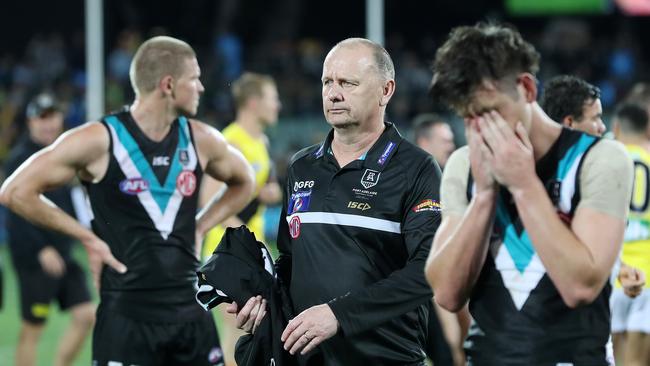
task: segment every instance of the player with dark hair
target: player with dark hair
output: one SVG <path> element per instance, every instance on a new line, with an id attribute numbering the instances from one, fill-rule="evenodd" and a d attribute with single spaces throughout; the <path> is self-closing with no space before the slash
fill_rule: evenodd
<path id="1" fill-rule="evenodd" d="M 606 128 L 602 118 L 602 107 L 599 88 L 575 76 L 561 75 L 551 79 L 546 83 L 540 105 L 550 118 L 568 127 L 583 131 L 593 135 L 600 136 L 604 133 Z"/>
<path id="2" fill-rule="evenodd" d="M 622 144 L 563 127 L 553 121 L 537 103 L 536 74 L 540 55 L 515 29 L 495 24 L 456 27 L 436 53 L 431 95 L 455 109 L 465 120 L 468 145 L 456 151 L 450 158 L 445 169 L 441 186 L 442 221 L 426 266 L 426 274 L 434 290 L 436 301 L 447 310 L 458 311 L 467 303 L 474 320 L 465 345 L 469 364 L 482 365 L 608 365 L 607 346 L 610 330 L 609 296 L 610 288 L 608 278 L 622 243 L 631 190 L 632 164 Z"/>

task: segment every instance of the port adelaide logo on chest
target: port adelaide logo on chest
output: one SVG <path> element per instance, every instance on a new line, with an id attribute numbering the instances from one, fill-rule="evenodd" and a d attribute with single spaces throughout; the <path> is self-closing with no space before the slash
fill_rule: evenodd
<path id="1" fill-rule="evenodd" d="M 380 175 L 380 172 L 375 170 L 370 169 L 366 169 L 361 179 L 361 185 L 366 189 L 368 189 L 374 186 L 378 183 Z"/>

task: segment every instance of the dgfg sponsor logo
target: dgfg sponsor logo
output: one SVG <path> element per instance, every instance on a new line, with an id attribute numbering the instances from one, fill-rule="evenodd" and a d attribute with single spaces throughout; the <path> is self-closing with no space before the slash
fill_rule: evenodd
<path id="1" fill-rule="evenodd" d="M 314 181 L 297 181 L 299 182 L 295 182 L 294 185 L 293 189 L 294 191 L 298 191 L 300 189 L 309 189 L 313 188 L 314 184 L 315 184 Z"/>
<path id="2" fill-rule="evenodd" d="M 371 205 L 365 202 L 361 202 L 349 201 L 347 207 L 353 209 L 357 209 L 363 211 L 367 210 L 371 208 Z"/>

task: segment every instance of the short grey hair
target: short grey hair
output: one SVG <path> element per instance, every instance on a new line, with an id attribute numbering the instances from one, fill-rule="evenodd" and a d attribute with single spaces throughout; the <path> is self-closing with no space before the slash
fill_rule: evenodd
<path id="1" fill-rule="evenodd" d="M 383 46 L 373 41 L 363 38 L 349 38 L 339 42 L 331 49 L 330 53 L 338 48 L 347 47 L 353 47 L 359 45 L 366 46 L 372 50 L 376 68 L 379 74 L 386 80 L 395 79 L 395 70 L 393 61 L 389 54 Z"/>

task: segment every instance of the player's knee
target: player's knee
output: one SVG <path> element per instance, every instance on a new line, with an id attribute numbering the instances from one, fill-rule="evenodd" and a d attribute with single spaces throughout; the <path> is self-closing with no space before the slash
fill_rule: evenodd
<path id="1" fill-rule="evenodd" d="M 20 336 L 20 342 L 37 342 L 43 332 L 45 323 L 36 323 L 24 321 L 21 329 Z"/>
<path id="2" fill-rule="evenodd" d="M 78 326 L 86 328 L 89 328 L 93 326 L 95 322 L 95 306 L 89 303 L 88 304 L 84 304 L 77 307 L 77 308 L 73 309 L 72 314 L 73 322 Z"/>

